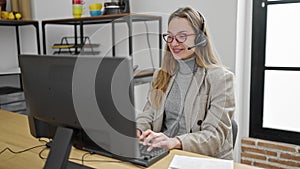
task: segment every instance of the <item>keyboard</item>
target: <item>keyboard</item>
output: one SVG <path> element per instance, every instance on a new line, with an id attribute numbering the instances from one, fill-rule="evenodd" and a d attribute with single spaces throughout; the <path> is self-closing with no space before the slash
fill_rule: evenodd
<path id="1" fill-rule="evenodd" d="M 150 146 L 146 146 L 144 145 L 139 143 L 139 148 L 140 154 L 141 156 L 137 158 L 129 158 L 118 156 L 115 155 L 103 149 L 101 151 L 99 148 L 95 149 L 85 148 L 81 147 L 80 149 L 86 150 L 94 153 L 110 157 L 118 159 L 124 161 L 139 165 L 147 167 L 153 164 L 158 161 L 164 157 L 169 154 L 169 150 L 167 150 L 163 148 L 154 148 L 149 152 L 148 153 L 147 148 Z M 76 146 L 74 146 L 77 148 L 80 148 Z"/>
<path id="2" fill-rule="evenodd" d="M 140 165 L 148 167 L 149 166 L 153 164 L 164 157 L 169 153 L 169 150 L 167 150 L 163 148 L 153 148 L 149 153 L 147 150 L 149 146 L 146 146 L 142 144 L 139 144 L 139 148 L 141 156 L 140 158 L 132 159 L 128 159 L 130 163 L 131 162 Z"/>

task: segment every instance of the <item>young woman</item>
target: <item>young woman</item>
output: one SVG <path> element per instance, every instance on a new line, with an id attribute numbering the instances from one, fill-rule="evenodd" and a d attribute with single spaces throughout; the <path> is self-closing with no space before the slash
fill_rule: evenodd
<path id="1" fill-rule="evenodd" d="M 234 79 L 234 75 L 223 66 L 218 60 L 213 51 L 205 21 L 203 16 L 192 8 L 186 7 L 180 8 L 170 15 L 168 22 L 168 32 L 162 36 L 166 42 L 165 52 L 163 60 L 162 67 L 154 73 L 152 84 L 149 91 L 146 104 L 143 113 L 138 114 L 137 119 L 137 134 L 139 138 L 145 145 L 149 144 L 148 152 L 155 147 L 161 147 L 169 149 L 179 149 L 225 159 L 233 159 L 233 143 L 231 123 L 231 119 L 235 109 Z"/>

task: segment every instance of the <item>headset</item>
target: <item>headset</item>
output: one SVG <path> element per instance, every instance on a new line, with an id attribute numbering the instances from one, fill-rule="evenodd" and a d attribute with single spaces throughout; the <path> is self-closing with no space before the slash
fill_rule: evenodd
<path id="1" fill-rule="evenodd" d="M 195 45 L 187 48 L 189 49 L 187 50 L 191 50 L 191 49 L 199 46 L 201 47 L 205 47 L 207 44 L 208 40 L 205 34 L 206 30 L 205 29 L 206 25 L 205 27 L 205 21 L 206 23 L 204 16 L 198 11 L 197 11 L 200 17 L 201 18 L 203 19 L 203 23 L 201 29 L 200 27 L 200 32 L 198 34 L 195 38 Z"/>

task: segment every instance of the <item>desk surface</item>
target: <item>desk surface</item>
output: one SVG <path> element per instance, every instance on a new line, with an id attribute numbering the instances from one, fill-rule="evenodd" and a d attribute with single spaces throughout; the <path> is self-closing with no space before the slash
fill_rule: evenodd
<path id="1" fill-rule="evenodd" d="M 0 110 L 0 152 L 7 147 L 15 151 L 19 151 L 22 150 L 39 145 L 43 145 L 46 143 L 39 140 L 30 135 L 27 118 L 25 115 L 18 114 Z M 23 153 L 17 154 L 13 154 L 9 151 L 5 151 L 4 153 L 0 154 L 0 168 L 11 169 L 29 168 L 34 169 L 38 169 L 43 168 L 45 161 L 39 157 L 39 154 L 44 147 L 40 147 Z M 140 168 L 144 168 L 129 163 L 121 162 L 117 160 L 102 156 L 98 155 L 88 155 L 84 157 L 84 164 L 95 168 L 104 168 L 109 169 L 120 168 L 125 169 Z M 168 156 L 167 156 L 148 168 L 155 169 L 163 169 L 168 167 L 172 159 L 175 154 L 182 155 L 200 157 L 207 157 L 201 155 L 183 151 L 177 150 L 172 150 Z M 70 158 L 75 158 L 80 160 L 69 160 L 79 163 L 82 157 L 86 152 L 73 148 L 71 153 Z M 256 169 L 256 167 L 249 166 L 243 164 L 235 163 L 234 168 L 237 169 Z M 48 153 L 48 149 L 42 153 L 42 157 L 46 157 Z"/>

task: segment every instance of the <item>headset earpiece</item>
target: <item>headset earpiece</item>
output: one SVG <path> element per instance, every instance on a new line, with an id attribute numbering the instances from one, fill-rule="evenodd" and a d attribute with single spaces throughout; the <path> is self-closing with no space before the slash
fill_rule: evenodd
<path id="1" fill-rule="evenodd" d="M 202 32 L 198 32 L 200 33 L 195 37 L 195 45 L 202 47 L 205 47 L 207 44 L 207 39 L 205 34 L 203 33 L 205 32 L 200 31 Z"/>
<path id="2" fill-rule="evenodd" d="M 203 23 L 198 34 L 195 38 L 195 45 L 202 47 L 205 47 L 207 44 L 207 38 L 205 34 L 205 18 L 203 16 L 199 11 L 197 11 L 200 17 L 201 18 L 203 19 Z"/>

